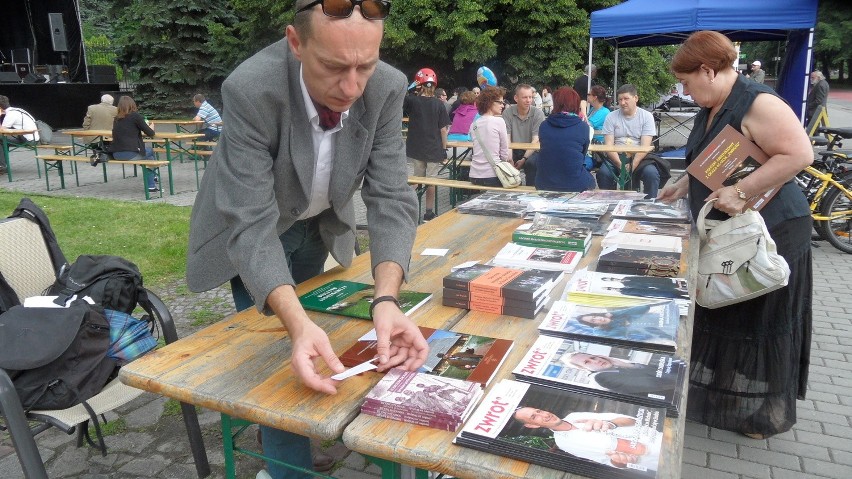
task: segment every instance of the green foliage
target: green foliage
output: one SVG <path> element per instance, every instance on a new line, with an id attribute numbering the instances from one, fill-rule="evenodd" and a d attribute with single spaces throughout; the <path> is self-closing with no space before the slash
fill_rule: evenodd
<path id="1" fill-rule="evenodd" d="M 818 21 L 816 29 L 814 49 L 815 55 L 818 61 L 818 66 L 827 74 L 834 68 L 842 68 L 844 61 L 848 65 L 852 60 L 852 12 L 846 0 L 822 0 L 819 5 L 818 16 Z"/>
<path id="2" fill-rule="evenodd" d="M 228 10 L 216 3 L 202 2 L 198 0 L 173 0 L 167 3 L 156 0 L 131 0 L 120 12 L 117 23 L 115 40 L 119 63 L 127 65 L 137 78 L 135 95 L 141 109 L 152 118 L 187 116 L 193 109 L 190 99 L 194 93 L 216 91 L 227 73 L 224 67 L 209 60 L 213 57 L 210 32 L 217 25 L 227 25 L 234 19 Z"/>

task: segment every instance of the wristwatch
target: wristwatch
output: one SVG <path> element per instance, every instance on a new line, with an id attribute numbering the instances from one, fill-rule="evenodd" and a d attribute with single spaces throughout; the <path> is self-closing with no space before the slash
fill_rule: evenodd
<path id="1" fill-rule="evenodd" d="M 739 198 L 743 200 L 745 200 L 748 198 L 746 194 L 740 189 L 738 185 L 734 185 L 735 190 L 738 195 Z"/>

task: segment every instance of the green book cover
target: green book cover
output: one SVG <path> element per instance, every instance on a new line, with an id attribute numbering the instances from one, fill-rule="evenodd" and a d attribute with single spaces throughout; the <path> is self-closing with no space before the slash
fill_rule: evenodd
<path id="1" fill-rule="evenodd" d="M 307 310 L 322 312 L 370 320 L 369 308 L 375 293 L 373 285 L 364 283 L 340 280 L 333 280 L 299 297 L 301 305 Z M 401 290 L 398 297 L 401 309 L 404 313 L 409 314 L 413 312 L 432 297 L 431 293 Z"/>

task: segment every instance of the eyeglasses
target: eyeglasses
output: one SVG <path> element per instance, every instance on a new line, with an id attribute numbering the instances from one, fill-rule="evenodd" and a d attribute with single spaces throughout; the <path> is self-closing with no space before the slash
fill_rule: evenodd
<path id="1" fill-rule="evenodd" d="M 350 18 L 355 6 L 360 6 L 360 10 L 363 17 L 370 20 L 382 20 L 388 17 L 390 9 L 390 2 L 378 0 L 314 0 L 295 12 L 297 14 L 311 9 L 318 4 L 321 4 L 323 13 L 327 16 L 335 18 Z"/>
<path id="2" fill-rule="evenodd" d="M 500 104 L 502 105 L 504 105 L 507 103 L 503 100 L 498 100 L 494 102 Z"/>

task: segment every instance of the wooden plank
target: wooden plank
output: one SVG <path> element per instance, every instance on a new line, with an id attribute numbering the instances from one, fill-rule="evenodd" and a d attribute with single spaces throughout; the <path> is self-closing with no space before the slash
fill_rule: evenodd
<path id="1" fill-rule="evenodd" d="M 422 184 L 426 185 L 479 190 L 524 191 L 536 191 L 535 187 L 531 186 L 520 186 L 513 188 L 509 188 L 493 186 L 477 185 L 468 181 L 456 180 L 434 177 L 408 176 L 408 184 Z"/>

